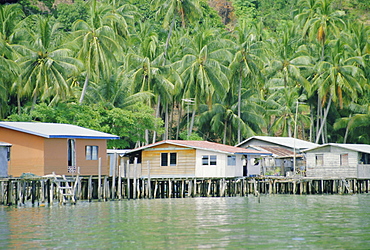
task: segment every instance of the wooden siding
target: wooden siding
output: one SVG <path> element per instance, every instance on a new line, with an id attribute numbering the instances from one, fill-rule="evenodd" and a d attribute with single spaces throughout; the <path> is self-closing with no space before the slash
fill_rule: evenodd
<path id="1" fill-rule="evenodd" d="M 350 150 L 332 146 L 323 148 L 310 151 L 306 153 L 307 162 L 307 166 L 306 173 L 307 177 L 331 177 L 357 178 L 358 152 Z M 340 165 L 340 154 L 348 154 L 348 166 Z M 323 166 L 316 166 L 316 155 L 320 154 L 324 155 L 323 156 Z"/>
<path id="2" fill-rule="evenodd" d="M 191 149 L 167 144 L 163 144 L 158 146 L 147 149 L 142 151 L 141 176 L 148 176 L 148 160 L 150 165 L 150 176 L 153 177 L 157 176 L 160 177 L 172 176 L 181 177 L 194 176 L 195 172 L 195 149 Z M 177 161 L 176 166 L 161 166 L 161 153 L 177 153 Z"/>

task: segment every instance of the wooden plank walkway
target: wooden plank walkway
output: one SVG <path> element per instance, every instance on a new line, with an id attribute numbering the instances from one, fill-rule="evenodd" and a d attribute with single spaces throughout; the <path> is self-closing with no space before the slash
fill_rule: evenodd
<path id="1" fill-rule="evenodd" d="M 38 205 L 47 204 L 51 205 L 56 202 L 63 204 L 70 203 L 74 204 L 79 200 L 93 201 L 94 200 L 101 201 L 131 199 L 174 198 L 199 197 L 226 197 L 271 194 L 290 194 L 295 195 L 318 194 L 345 194 L 370 193 L 370 179 L 342 178 L 310 178 L 266 177 L 224 178 L 150 178 L 130 179 L 118 177 L 100 176 L 83 176 L 67 177 L 63 176 L 58 178 L 57 177 L 21 179 L 22 178 L 4 178 L 0 179 L 0 205 L 16 205 L 21 206 L 27 203 L 34 205 Z"/>

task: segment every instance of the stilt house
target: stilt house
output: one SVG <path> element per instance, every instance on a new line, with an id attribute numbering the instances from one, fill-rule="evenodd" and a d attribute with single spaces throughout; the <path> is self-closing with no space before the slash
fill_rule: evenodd
<path id="1" fill-rule="evenodd" d="M 130 163 L 125 170 L 130 176 L 143 177 L 150 175 L 152 177 L 236 177 L 243 176 L 245 164 L 245 157 L 252 155 L 269 155 L 269 152 L 241 148 L 205 141 L 168 140 L 166 140 L 131 150 L 128 154 L 130 158 Z M 137 162 L 135 164 L 135 157 Z"/>
<path id="2" fill-rule="evenodd" d="M 370 178 L 370 145 L 364 144 L 347 144 L 329 143 L 310 149 L 304 151 L 307 159 L 307 171 L 306 173 L 307 177 L 317 177 L 352 178 Z"/>
<path id="3" fill-rule="evenodd" d="M 44 123 L 32 122 L 0 122 L 0 141 L 12 144 L 12 150 L 10 155 L 9 170 L 9 175 L 16 177 L 20 176 L 24 173 L 31 173 L 40 176 L 46 175 L 54 172 L 61 175 L 70 175 L 76 172 L 79 166 L 81 175 L 94 175 L 98 174 L 99 159 L 101 158 L 102 174 L 108 174 L 107 153 L 107 140 L 120 138 L 117 136 L 73 125 L 67 124 Z"/>

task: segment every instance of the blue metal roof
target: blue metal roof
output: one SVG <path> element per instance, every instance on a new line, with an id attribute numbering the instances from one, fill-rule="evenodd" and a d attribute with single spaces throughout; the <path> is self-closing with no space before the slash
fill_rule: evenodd
<path id="1" fill-rule="evenodd" d="M 38 136 L 46 138 L 58 138 L 81 139 L 119 139 L 119 136 L 114 135 L 90 129 L 84 128 L 79 126 L 68 124 L 49 123 L 33 122 L 0 122 L 0 127 L 1 127 L 21 132 Z"/>

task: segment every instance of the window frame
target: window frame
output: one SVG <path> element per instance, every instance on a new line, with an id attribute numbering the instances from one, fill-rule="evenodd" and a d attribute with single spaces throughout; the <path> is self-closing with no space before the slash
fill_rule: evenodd
<path id="1" fill-rule="evenodd" d="M 202 155 L 202 166 L 216 166 L 217 164 L 217 155 Z"/>
<path id="2" fill-rule="evenodd" d="M 165 152 L 161 153 L 160 165 L 161 167 L 170 166 L 176 166 L 177 164 L 177 152 Z"/>
<path id="3" fill-rule="evenodd" d="M 228 155 L 227 158 L 227 165 L 230 166 L 236 166 L 236 155 Z"/>
<path id="4" fill-rule="evenodd" d="M 324 166 L 324 154 L 315 154 L 315 166 Z M 321 159 L 318 158 L 320 157 Z"/>
<path id="5" fill-rule="evenodd" d="M 98 160 L 99 152 L 99 146 L 95 145 L 86 145 L 85 148 L 85 160 Z"/>
<path id="6" fill-rule="evenodd" d="M 341 153 L 340 156 L 340 166 L 348 166 L 349 164 L 349 157 L 348 153 Z"/>

